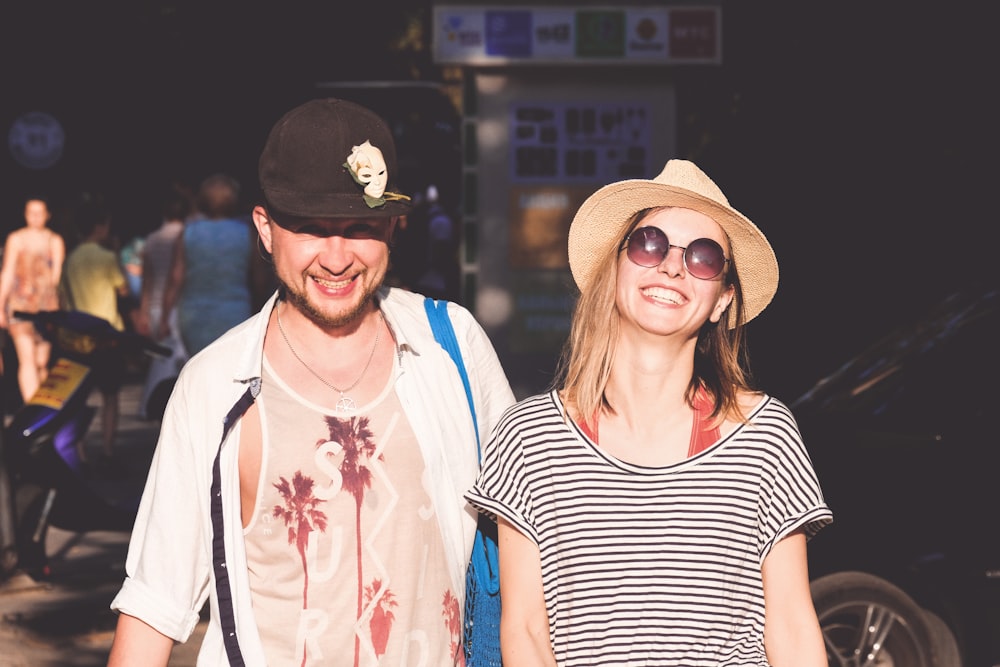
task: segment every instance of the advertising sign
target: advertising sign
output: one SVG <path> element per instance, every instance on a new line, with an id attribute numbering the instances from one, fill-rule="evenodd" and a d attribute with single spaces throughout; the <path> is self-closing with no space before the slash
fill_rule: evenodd
<path id="1" fill-rule="evenodd" d="M 647 177 L 651 170 L 649 159 L 651 112 L 649 104 L 626 101 L 609 103 L 590 101 L 558 103 L 540 101 L 514 104 L 510 117 L 509 149 L 510 181 L 514 183 L 584 183 L 601 185 L 622 179 Z"/>
<path id="2" fill-rule="evenodd" d="M 577 65 L 608 64 L 630 65 L 721 64 L 721 9 L 715 6 L 678 7 L 507 7 L 435 5 L 432 34 L 435 63 L 468 65 L 553 64 Z"/>

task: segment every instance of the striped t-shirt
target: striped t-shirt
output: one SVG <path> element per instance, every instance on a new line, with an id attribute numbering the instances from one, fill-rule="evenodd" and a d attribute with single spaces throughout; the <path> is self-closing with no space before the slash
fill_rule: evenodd
<path id="1" fill-rule="evenodd" d="M 484 512 L 504 517 L 538 545 L 552 645 L 560 666 L 602 665 L 642 665 L 729 666 L 767 665 L 763 643 L 764 604 L 760 566 L 773 545 L 798 527 L 810 537 L 832 520 L 792 414 L 782 402 L 765 396 L 744 424 L 701 453 L 666 467 L 643 467 L 618 460 L 594 445 L 572 421 L 566 419 L 557 392 L 529 397 L 506 411 L 485 450 L 480 476 L 467 498 Z"/>

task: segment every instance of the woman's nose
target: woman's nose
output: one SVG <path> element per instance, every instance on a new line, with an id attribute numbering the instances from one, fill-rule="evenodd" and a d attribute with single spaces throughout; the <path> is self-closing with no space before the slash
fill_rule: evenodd
<path id="1" fill-rule="evenodd" d="M 686 269 L 684 262 L 684 255 L 686 248 L 678 246 L 670 245 L 663 259 L 659 265 L 658 270 L 667 274 L 673 277 L 680 276 Z"/>

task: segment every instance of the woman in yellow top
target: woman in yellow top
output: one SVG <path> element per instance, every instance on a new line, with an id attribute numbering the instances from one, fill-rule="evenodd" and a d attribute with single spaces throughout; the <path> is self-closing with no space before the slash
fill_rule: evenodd
<path id="1" fill-rule="evenodd" d="M 34 312 L 59 309 L 58 291 L 65 251 L 63 238 L 46 226 L 51 217 L 46 201 L 38 197 L 26 200 L 24 214 L 26 225 L 10 233 L 6 240 L 0 272 L 0 328 L 8 329 L 18 360 L 18 384 L 24 402 L 32 397 L 46 376 L 51 346 L 42 339 L 31 322 L 19 320 L 12 315 L 14 311 Z"/>

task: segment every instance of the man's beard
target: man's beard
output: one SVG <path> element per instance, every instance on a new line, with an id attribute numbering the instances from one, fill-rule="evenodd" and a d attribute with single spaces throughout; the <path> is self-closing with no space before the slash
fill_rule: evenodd
<path id="1" fill-rule="evenodd" d="M 288 283 L 277 277 L 281 297 L 314 323 L 323 328 L 340 328 L 359 321 L 374 301 L 374 297 L 378 287 L 376 286 L 363 292 L 361 300 L 348 310 L 332 315 L 322 312 L 311 302 L 305 292 L 293 289 Z"/>

